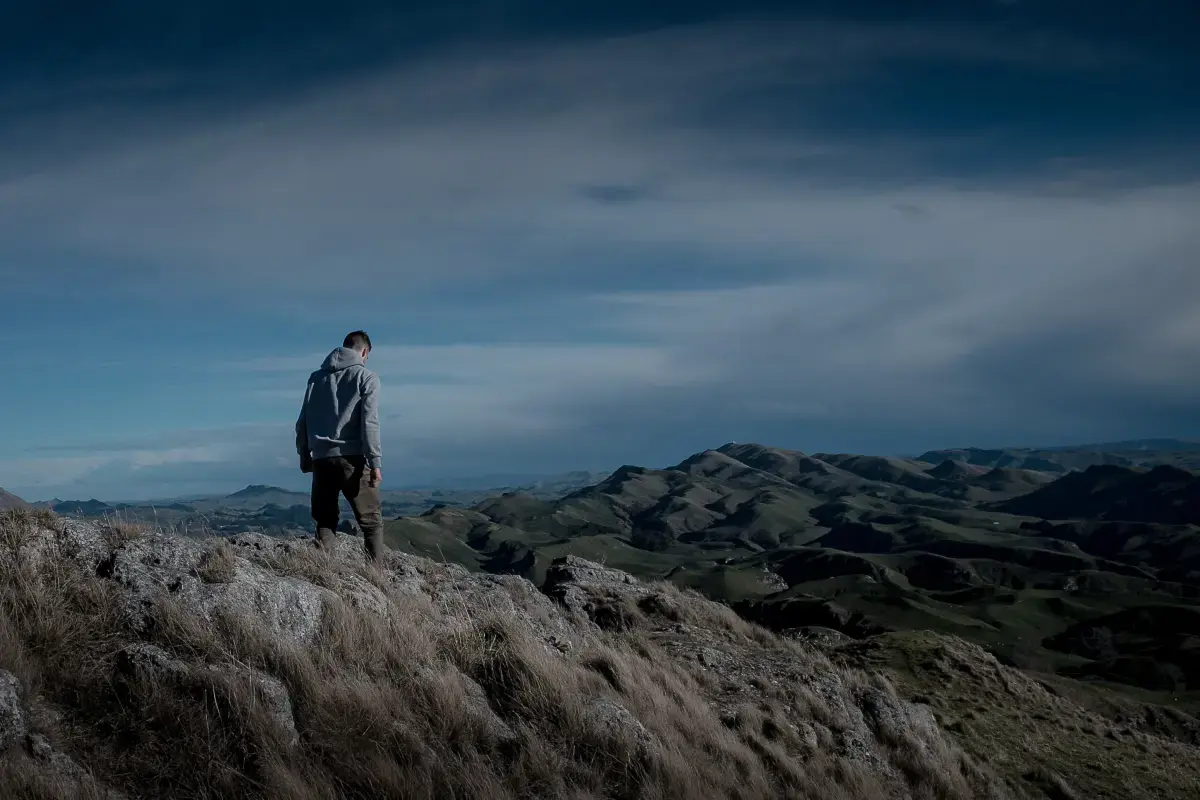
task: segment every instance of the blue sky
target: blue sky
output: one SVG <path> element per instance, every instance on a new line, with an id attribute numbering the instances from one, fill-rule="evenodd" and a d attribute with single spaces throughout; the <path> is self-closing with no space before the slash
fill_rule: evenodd
<path id="1" fill-rule="evenodd" d="M 0 485 L 30 499 L 163 497 L 267 483 L 303 488 L 290 433 L 306 376 L 351 328 L 367 328 L 384 388 L 385 483 L 395 486 L 473 475 L 673 463 L 702 448 L 748 439 L 810 451 L 913 452 L 937 446 L 1051 444 L 1146 436 L 1200 436 L 1200 49 L 1200 10 L 1191 2 L 717 3 L 384 2 L 0 3 L 0 339 L 7 361 L 0 401 Z"/>

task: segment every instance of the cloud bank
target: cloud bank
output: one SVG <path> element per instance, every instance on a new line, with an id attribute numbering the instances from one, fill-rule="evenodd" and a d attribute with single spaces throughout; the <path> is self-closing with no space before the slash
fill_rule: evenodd
<path id="1" fill-rule="evenodd" d="M 760 438 L 803 449 L 892 451 L 961 444 L 1045 443 L 1151 434 L 1200 435 L 1200 269 L 1200 183 L 1185 151 L 1143 155 L 1148 130 L 1101 145 L 1088 138 L 1071 147 L 1026 104 L 997 126 L 990 111 L 964 121 L 953 74 L 977 74 L 980 86 L 1087 87 L 1137 70 L 1144 54 L 1068 38 L 1003 34 L 972 26 L 750 20 L 659 29 L 639 35 L 453 49 L 205 116 L 212 100 L 25 113 L 0 160 L 0 279 L 33 297 L 122 295 L 143 303 L 216 310 L 241 324 L 302 326 L 305 318 L 367 319 L 385 333 L 370 362 L 385 381 L 385 461 L 397 479 L 670 461 L 731 439 Z M 196 380 L 218 382 L 268 423 L 197 434 L 182 423 L 132 452 L 120 442 L 59 443 L 75 451 L 0 453 L 0 485 L 30 493 L 167 494 L 247 482 L 292 481 L 290 429 L 303 380 L 325 353 L 307 338 L 303 343 L 258 344 L 251 353 L 197 353 Z M 922 125 L 887 113 L 889 96 L 927 78 L 947 94 Z M 91 131 L 72 152 L 46 156 L 81 130 Z M 31 145 L 30 129 L 44 131 L 48 144 Z"/>

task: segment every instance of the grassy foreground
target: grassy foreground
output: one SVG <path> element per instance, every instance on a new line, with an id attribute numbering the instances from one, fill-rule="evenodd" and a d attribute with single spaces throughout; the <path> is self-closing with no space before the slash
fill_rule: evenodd
<path id="1" fill-rule="evenodd" d="M 299 541 L 275 547 L 263 537 L 201 542 L 191 563 L 174 549 L 185 545 L 150 530 L 86 528 L 42 514 L 16 512 L 0 520 L 0 661 L 18 701 L 0 712 L 0 785 L 6 798 L 193 797 L 489 797 L 968 798 L 1007 794 L 923 716 L 905 711 L 885 681 L 855 670 L 838 668 L 816 652 L 748 625 L 724 608 L 665 585 L 638 587 L 639 596 L 608 593 L 590 604 L 603 626 L 573 617 L 522 579 L 478 578 L 458 569 L 395 553 L 384 569 L 362 565 L 353 539 L 342 552 L 322 553 Z M 254 612 L 202 614 L 183 597 L 217 597 L 263 574 L 273 581 L 316 586 L 326 601 L 310 641 L 283 634 Z M 169 582 L 151 595 L 131 594 L 136 558 L 150 570 L 185 569 L 197 595 Z"/>

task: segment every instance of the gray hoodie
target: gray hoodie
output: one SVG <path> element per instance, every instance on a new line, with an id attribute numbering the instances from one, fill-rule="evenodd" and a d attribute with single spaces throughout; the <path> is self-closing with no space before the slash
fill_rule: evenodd
<path id="1" fill-rule="evenodd" d="M 360 354 L 353 349 L 341 347 L 331 352 L 318 370 L 310 375 L 296 426 L 296 448 L 301 457 L 310 455 L 314 459 L 337 456 L 365 455 L 368 468 L 381 468 L 382 458 L 378 410 L 380 383 L 377 375 L 366 368 Z"/>

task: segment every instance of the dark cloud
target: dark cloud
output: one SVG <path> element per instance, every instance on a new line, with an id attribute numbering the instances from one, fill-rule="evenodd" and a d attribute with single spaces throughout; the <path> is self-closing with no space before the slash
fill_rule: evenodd
<path id="1" fill-rule="evenodd" d="M 60 396 L 154 410 L 158 434 L 51 439 L 0 464 L 0 485 L 41 494 L 170 495 L 249 483 L 302 481 L 291 465 L 290 427 L 303 378 L 354 319 L 379 320 L 377 364 L 387 388 L 385 439 L 389 479 L 404 483 L 471 474 L 672 462 L 706 446 L 753 439 L 809 450 L 912 452 L 939 446 L 1052 442 L 1198 432 L 1197 161 L 1187 138 L 1198 126 L 1194 52 L 1178 48 L 1180 20 L 1165 2 L 1161 26 L 1148 6 L 1098 7 L 1072 25 L 1069 3 L 884 3 L 796 8 L 694 4 L 350 4 L 342 6 L 213 3 L 201 6 L 125 2 L 92 6 L 73 18 L 67 3 L 12 15 L 0 38 L 0 280 L 32 299 L 0 321 L 0 333 L 22 343 L 20 368 Z M 98 364 L 132 359 L 120 346 L 149 329 L 163 334 L 131 355 L 144 358 L 143 387 L 115 388 Z M 56 325 L 47 341 L 89 367 L 45 366 L 38 339 L 15 331 L 42 321 Z M 198 405 L 229 406 L 229 429 L 192 430 Z M 244 418 L 279 422 L 234 429 Z M 0 399 L 5 417 L 23 400 Z"/>
<path id="2" fill-rule="evenodd" d="M 647 192 L 639 187 L 631 186 L 598 184 L 583 187 L 580 191 L 583 196 L 602 204 L 611 204 L 618 205 L 634 203 L 647 197 Z"/>

